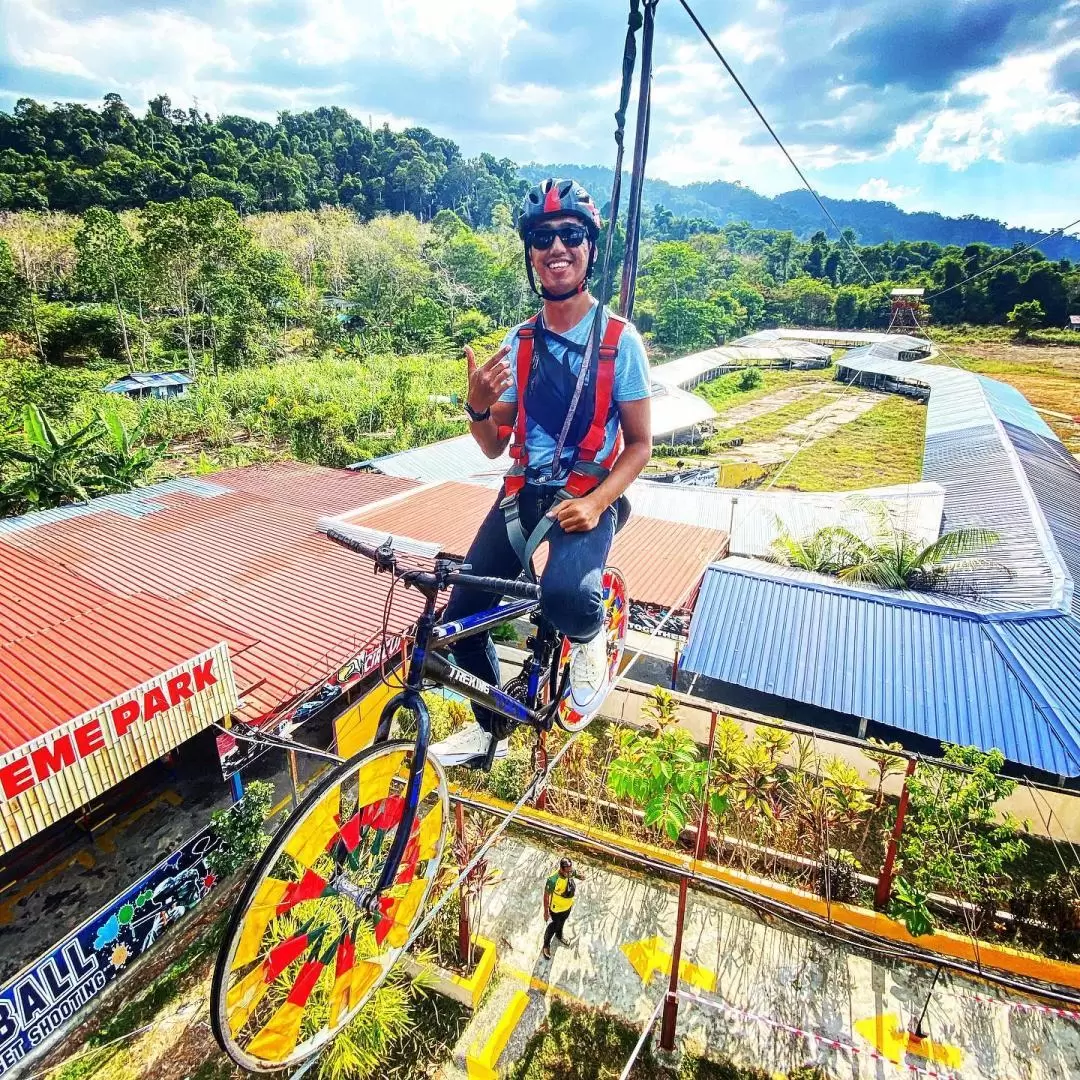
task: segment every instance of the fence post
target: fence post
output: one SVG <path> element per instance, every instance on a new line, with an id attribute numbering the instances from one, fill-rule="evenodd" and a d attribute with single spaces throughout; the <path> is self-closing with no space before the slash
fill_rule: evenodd
<path id="1" fill-rule="evenodd" d="M 689 875 L 683 875 L 680 880 L 676 926 L 668 990 L 664 1003 L 660 1039 L 660 1048 L 669 1052 L 674 1050 L 678 1010 L 678 989 L 683 935 L 689 880 Z M 708 752 L 708 762 L 695 844 L 694 865 L 704 856 L 707 839 L 709 790 L 718 714 L 714 708 L 711 713 Z"/>
<path id="2" fill-rule="evenodd" d="M 894 865 L 906 814 L 909 797 L 908 781 L 914 772 L 918 761 L 917 757 L 911 757 L 908 762 L 897 810 L 897 816 L 882 869 L 878 879 L 875 894 L 875 909 L 881 911 L 887 907 L 891 894 Z"/>
<path id="3" fill-rule="evenodd" d="M 467 965 L 471 959 L 471 924 L 466 887 L 466 882 L 462 881 L 459 887 L 459 957 L 462 963 Z M 465 831 L 464 808 L 460 801 L 455 803 L 455 826 L 459 850 L 464 851 L 465 847 Z"/>
<path id="4" fill-rule="evenodd" d="M 546 731 L 541 731 L 538 736 L 534 756 L 534 769 L 538 772 L 547 773 L 548 761 L 548 756 L 546 744 Z M 538 810 L 545 811 L 547 806 L 547 783 L 545 782 L 535 800 L 535 805 Z"/>

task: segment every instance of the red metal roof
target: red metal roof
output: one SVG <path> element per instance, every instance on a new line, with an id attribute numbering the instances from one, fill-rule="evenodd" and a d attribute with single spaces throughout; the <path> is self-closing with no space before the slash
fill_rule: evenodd
<path id="1" fill-rule="evenodd" d="M 623 572 L 631 599 L 664 606 L 689 606 L 689 598 L 708 564 L 723 555 L 727 546 L 726 532 L 631 514 L 631 519 L 615 538 L 609 561 Z M 496 498 L 491 488 L 459 483 L 444 483 L 425 487 L 347 517 L 350 522 L 440 545 L 447 554 L 464 555 L 482 519 Z M 543 566 L 545 547 L 537 557 L 538 566 Z"/>
<path id="2" fill-rule="evenodd" d="M 373 504 L 417 486 L 401 479 L 289 463 L 172 482 L 70 508 L 0 522 L 0 755 L 224 640 L 228 642 L 238 687 L 247 704 L 245 719 L 254 720 L 333 672 L 380 633 L 387 584 L 357 557 L 327 541 L 315 528 L 318 517 Z M 398 593 L 390 629 L 399 633 L 416 617 L 416 597 Z"/>

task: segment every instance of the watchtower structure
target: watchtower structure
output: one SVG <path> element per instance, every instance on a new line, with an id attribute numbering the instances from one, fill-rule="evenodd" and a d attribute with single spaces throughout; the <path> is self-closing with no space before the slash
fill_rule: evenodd
<path id="1" fill-rule="evenodd" d="M 926 291 L 922 288 L 910 288 L 908 289 L 894 289 L 891 293 L 891 318 L 887 333 L 892 334 L 911 334 L 920 333 L 923 320 L 921 316 L 922 299 Z"/>

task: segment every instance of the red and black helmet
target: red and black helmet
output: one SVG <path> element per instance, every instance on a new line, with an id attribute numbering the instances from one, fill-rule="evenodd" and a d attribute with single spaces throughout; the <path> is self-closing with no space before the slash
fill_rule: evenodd
<path id="1" fill-rule="evenodd" d="M 548 178 L 531 188 L 525 196 L 518 213 L 517 226 L 520 235 L 523 239 L 529 229 L 541 222 L 555 217 L 571 215 L 580 219 L 589 231 L 590 239 L 595 243 L 599 233 L 601 222 L 599 210 L 589 194 L 581 185 L 572 180 Z"/>

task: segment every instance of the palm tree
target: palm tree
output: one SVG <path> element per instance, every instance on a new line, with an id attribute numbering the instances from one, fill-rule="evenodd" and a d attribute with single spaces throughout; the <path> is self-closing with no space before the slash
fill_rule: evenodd
<path id="1" fill-rule="evenodd" d="M 776 518 L 778 533 L 771 545 L 776 560 L 786 565 L 815 572 L 836 575 L 842 567 L 842 554 L 833 527 L 822 528 L 804 537 L 797 537 L 788 530 L 781 520 Z"/>
<path id="2" fill-rule="evenodd" d="M 894 528 L 882 508 L 867 539 L 844 526 L 828 526 L 796 539 L 779 521 L 779 534 L 772 544 L 775 559 L 786 565 L 835 576 L 844 581 L 872 584 L 887 588 L 920 591 L 973 592 L 972 585 L 958 582 L 958 574 L 993 566 L 1008 574 L 1008 569 L 981 556 L 999 540 L 999 533 L 984 528 L 963 528 L 944 533 L 930 544 L 908 532 Z"/>
<path id="3" fill-rule="evenodd" d="M 979 528 L 958 529 L 945 533 L 929 544 L 902 530 L 876 535 L 868 541 L 841 526 L 834 531 L 845 553 L 844 565 L 836 574 L 841 580 L 879 585 L 886 588 L 931 591 L 971 592 L 974 588 L 957 583 L 958 574 L 997 565 L 980 556 L 998 541 L 999 534 L 991 530 Z"/>

